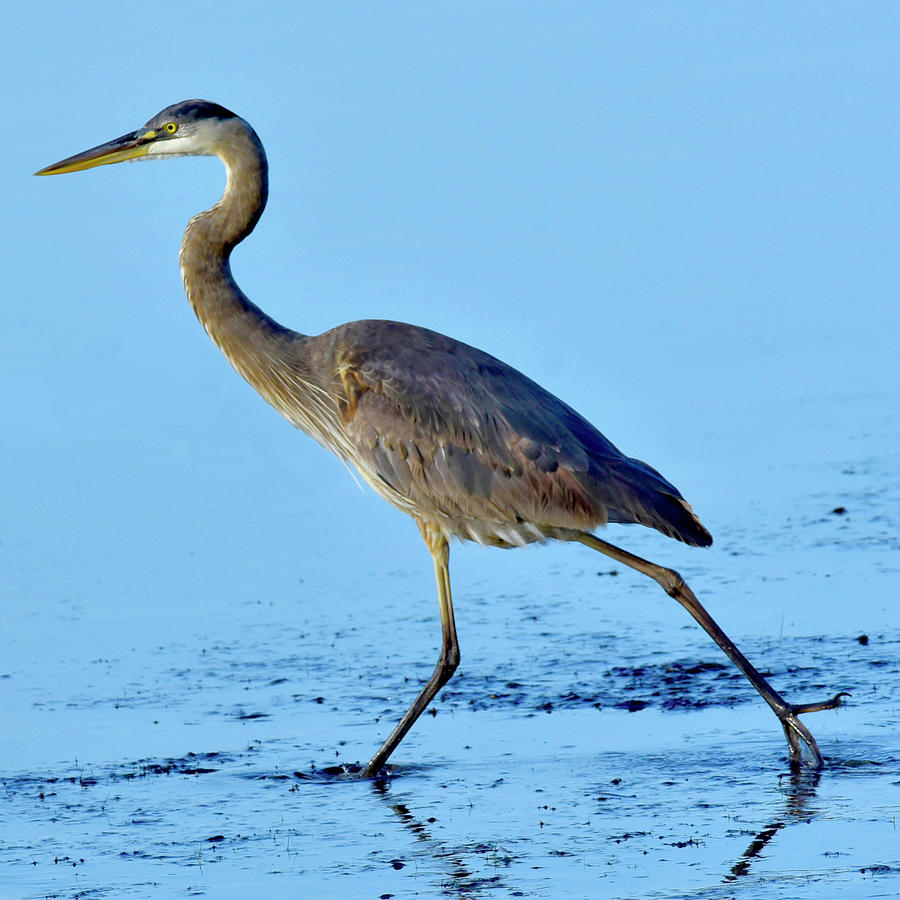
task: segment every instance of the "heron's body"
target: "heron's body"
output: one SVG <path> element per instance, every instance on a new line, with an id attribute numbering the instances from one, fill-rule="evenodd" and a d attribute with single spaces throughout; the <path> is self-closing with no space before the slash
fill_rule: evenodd
<path id="1" fill-rule="evenodd" d="M 490 355 L 446 336 L 408 324 L 374 320 L 354 321 L 316 336 L 303 335 L 279 325 L 246 298 L 231 278 L 228 253 L 256 225 L 267 198 L 267 164 L 261 142 L 242 120 L 234 118 L 218 151 L 228 170 L 228 188 L 219 204 L 191 220 L 183 239 L 180 260 L 187 296 L 207 332 L 242 376 L 288 420 L 354 466 L 384 499 L 446 535 L 501 546 L 522 545 L 551 536 L 554 528 L 591 530 L 608 522 L 640 522 L 691 544 L 707 545 L 712 541 L 675 488 L 645 463 L 625 457 L 584 418 L 534 382 Z"/>
<path id="2" fill-rule="evenodd" d="M 785 703 L 716 625 L 676 573 L 647 562 L 594 537 L 590 532 L 610 522 L 643 524 L 691 545 L 708 546 L 712 539 L 675 487 L 647 464 L 623 454 L 581 415 L 531 380 L 491 355 L 436 332 L 399 322 L 364 320 L 341 325 L 315 337 L 280 326 L 250 301 L 233 281 L 229 261 L 231 250 L 252 231 L 265 205 L 268 190 L 266 157 L 257 135 L 243 119 L 207 101 L 188 101 L 165 109 L 140 130 L 41 170 L 41 174 L 61 173 L 136 157 L 155 158 L 177 155 L 217 155 L 227 167 L 227 186 L 219 203 L 189 221 L 179 257 L 187 296 L 202 325 L 236 370 L 283 416 L 354 467 L 382 498 L 415 518 L 435 562 L 444 644 L 433 676 L 364 772 L 375 775 L 438 690 L 450 677 L 460 661 L 449 586 L 448 541 L 453 537 L 506 548 L 549 539 L 577 540 L 651 576 L 686 607 L 755 686 L 783 722 L 794 762 L 800 759 L 803 742 L 819 765 L 822 757 L 798 714 L 837 705 L 839 698 L 799 707 Z"/>

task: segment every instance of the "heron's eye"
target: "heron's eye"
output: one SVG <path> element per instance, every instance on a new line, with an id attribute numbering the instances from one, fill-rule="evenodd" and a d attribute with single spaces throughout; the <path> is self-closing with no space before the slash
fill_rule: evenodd
<path id="1" fill-rule="evenodd" d="M 171 135 L 176 133 L 178 129 L 177 123 L 171 122 L 166 123 L 164 127 L 166 132 Z"/>

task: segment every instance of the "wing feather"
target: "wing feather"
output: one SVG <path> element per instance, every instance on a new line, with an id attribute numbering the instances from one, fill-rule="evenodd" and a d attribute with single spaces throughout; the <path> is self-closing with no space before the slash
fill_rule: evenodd
<path id="1" fill-rule="evenodd" d="M 332 340 L 343 390 L 342 419 L 346 435 L 357 449 L 357 463 L 365 476 L 386 486 L 385 497 L 405 509 L 455 522 L 495 523 L 499 531 L 528 523 L 535 533 L 556 527 L 591 529 L 609 522 L 640 522 L 687 543 L 706 545 L 712 540 L 675 487 L 647 463 L 627 457 L 577 412 L 515 369 L 477 349 L 428 330 L 392 322 L 362 321 L 339 327 L 319 337 Z"/>

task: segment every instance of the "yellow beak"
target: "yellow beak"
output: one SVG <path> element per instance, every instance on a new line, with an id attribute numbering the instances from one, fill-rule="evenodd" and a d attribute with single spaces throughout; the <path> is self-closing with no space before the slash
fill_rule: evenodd
<path id="1" fill-rule="evenodd" d="M 153 130 L 141 129 L 62 160 L 37 171 L 34 175 L 47 175 L 68 173 L 103 165 L 116 163 L 141 157 L 148 153 L 158 133 Z"/>

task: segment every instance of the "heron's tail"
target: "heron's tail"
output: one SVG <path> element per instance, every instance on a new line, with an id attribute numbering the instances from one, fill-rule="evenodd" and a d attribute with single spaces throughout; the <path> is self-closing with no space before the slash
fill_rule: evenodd
<path id="1" fill-rule="evenodd" d="M 617 494 L 612 504 L 606 504 L 609 522 L 642 524 L 655 529 L 668 536 L 692 546 L 705 547 L 713 543 L 712 537 L 677 489 L 652 467 L 638 459 L 624 457 L 620 460 L 610 461 L 606 464 L 615 470 Z"/>

